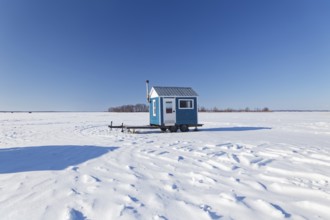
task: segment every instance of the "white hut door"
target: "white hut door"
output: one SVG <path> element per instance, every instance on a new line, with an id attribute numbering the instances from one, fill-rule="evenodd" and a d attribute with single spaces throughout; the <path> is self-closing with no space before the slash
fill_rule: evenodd
<path id="1" fill-rule="evenodd" d="M 175 99 L 173 98 L 164 98 L 163 101 L 164 124 L 167 126 L 174 125 L 176 122 L 176 110 Z"/>

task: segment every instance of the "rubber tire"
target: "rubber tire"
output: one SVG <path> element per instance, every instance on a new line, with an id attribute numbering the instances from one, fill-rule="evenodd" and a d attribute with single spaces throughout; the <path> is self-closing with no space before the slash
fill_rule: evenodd
<path id="1" fill-rule="evenodd" d="M 160 127 L 160 129 L 162 132 L 166 132 L 168 128 L 166 127 Z"/>
<path id="2" fill-rule="evenodd" d="M 177 132 L 178 128 L 178 126 L 174 125 L 175 126 L 170 126 L 169 128 L 170 132 Z"/>
<path id="3" fill-rule="evenodd" d="M 188 132 L 189 130 L 189 126 L 184 124 L 180 126 L 180 131 L 183 132 Z"/>

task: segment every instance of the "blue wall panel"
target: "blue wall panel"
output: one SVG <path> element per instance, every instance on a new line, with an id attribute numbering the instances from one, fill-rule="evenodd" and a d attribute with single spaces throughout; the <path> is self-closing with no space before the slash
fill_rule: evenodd
<path id="1" fill-rule="evenodd" d="M 196 124 L 198 123 L 197 116 L 198 112 L 197 107 L 197 98 L 195 97 L 184 97 L 180 98 L 176 98 L 176 123 L 180 125 L 181 124 Z M 192 109 L 180 109 L 179 106 L 179 100 L 182 99 L 192 99 L 194 104 Z"/>

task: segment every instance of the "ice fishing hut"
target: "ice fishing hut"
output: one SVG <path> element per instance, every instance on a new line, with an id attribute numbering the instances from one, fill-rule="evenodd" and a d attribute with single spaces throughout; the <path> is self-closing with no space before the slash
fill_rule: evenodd
<path id="1" fill-rule="evenodd" d="M 171 132 L 175 132 L 179 129 L 184 132 L 189 130 L 189 127 L 193 127 L 202 126 L 198 122 L 198 95 L 192 88 L 188 87 L 165 87 L 155 86 L 151 88 L 149 93 L 149 81 L 146 81 L 147 85 L 147 99 L 149 103 L 150 123 L 151 126 L 159 126 L 165 132 L 168 128 Z"/>

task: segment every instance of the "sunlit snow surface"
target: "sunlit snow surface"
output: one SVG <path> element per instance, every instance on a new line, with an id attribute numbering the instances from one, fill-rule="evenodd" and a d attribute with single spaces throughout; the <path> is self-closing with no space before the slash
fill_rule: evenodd
<path id="1" fill-rule="evenodd" d="M 112 120 L 115 124 L 148 125 L 148 114 L 90 113 L 0 113 L 0 219 L 96 219 L 269 219 L 330 219 L 330 113 L 315 113 L 203 113 L 199 115 L 199 122 L 205 124 L 198 132 L 176 133 L 162 133 L 157 130 L 137 130 L 135 134 L 114 130 L 110 132 L 107 126 Z"/>

